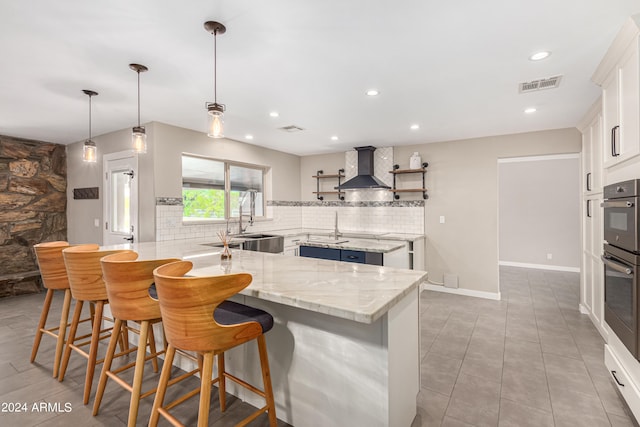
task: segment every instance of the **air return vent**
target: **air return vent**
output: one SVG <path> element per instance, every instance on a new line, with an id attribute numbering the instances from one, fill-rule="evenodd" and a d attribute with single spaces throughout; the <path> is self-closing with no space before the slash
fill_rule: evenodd
<path id="1" fill-rule="evenodd" d="M 289 125 L 279 128 L 279 129 L 289 133 L 298 132 L 304 130 L 304 129 L 295 125 Z"/>
<path id="2" fill-rule="evenodd" d="M 551 77 L 544 79 L 539 79 L 528 82 L 523 82 L 519 84 L 519 92 L 522 93 L 532 92 L 541 90 L 557 88 L 559 86 L 562 76 L 561 75 L 557 76 Z"/>

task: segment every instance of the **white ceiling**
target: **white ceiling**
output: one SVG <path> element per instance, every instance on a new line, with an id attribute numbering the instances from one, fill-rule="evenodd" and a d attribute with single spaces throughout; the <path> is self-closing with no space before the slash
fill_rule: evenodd
<path id="1" fill-rule="evenodd" d="M 218 101 L 227 105 L 225 135 L 243 142 L 247 133 L 254 135 L 253 144 L 300 155 L 342 151 L 361 144 L 381 146 L 422 143 L 574 126 L 600 93 L 589 79 L 622 24 L 631 15 L 640 12 L 639 0 L 539 0 L 533 3 L 515 0 L 330 0 L 314 1 L 288 0 L 116 0 L 105 2 L 78 0 L 0 0 L 0 134 L 66 144 L 88 137 L 88 100 L 82 88 L 100 92 L 93 100 L 93 136 L 136 125 L 136 74 L 127 67 L 132 61 L 148 66 L 150 71 L 141 75 L 142 122 L 158 121 L 205 132 L 206 123 L 205 101 L 213 101 L 213 36 L 204 30 L 203 22 L 214 19 L 226 25 L 227 33 L 218 37 Z M 563 74 L 559 89 L 519 95 L 517 83 Z M 542 62 L 531 62 L 527 57 L 538 50 L 552 50 L 552 55 Z M 300 133 L 285 133 L 277 128 L 291 124 L 305 129 Z M 375 99 L 364 95 L 371 87 L 381 92 Z M 524 107 L 536 106 L 536 114 L 523 115 Z M 413 122 L 422 126 L 417 132 L 408 129 Z M 273 109 L 281 114 L 277 119 L 268 115 Z"/>

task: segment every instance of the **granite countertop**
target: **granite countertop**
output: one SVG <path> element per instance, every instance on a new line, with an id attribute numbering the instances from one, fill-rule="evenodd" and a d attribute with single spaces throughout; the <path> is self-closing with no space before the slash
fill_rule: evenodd
<path id="1" fill-rule="evenodd" d="M 341 238 L 358 238 L 384 240 L 416 241 L 425 238 L 425 234 L 397 233 L 387 233 L 383 232 L 379 233 L 373 232 L 372 233 L 355 231 L 340 231 Z M 333 237 L 333 230 L 325 229 L 301 228 L 294 228 L 290 229 L 281 229 L 268 231 L 264 231 L 264 233 L 281 235 L 285 237 L 290 237 L 305 234 L 330 237 Z"/>
<path id="2" fill-rule="evenodd" d="M 139 259 L 179 258 L 192 261 L 195 268 L 188 274 L 196 276 L 209 276 L 243 272 L 251 273 L 254 281 L 240 293 L 269 301 L 364 323 L 372 323 L 381 317 L 407 294 L 415 290 L 427 277 L 427 272 L 301 257 L 292 262 L 290 257 L 274 254 L 237 250 L 232 250 L 232 261 L 227 265 L 221 265 L 220 248 L 213 248 L 202 245 L 207 240 L 177 241 L 153 242 L 106 246 L 105 249 L 133 249 L 139 253 Z"/>
<path id="3" fill-rule="evenodd" d="M 303 240 L 297 243 L 299 246 L 308 246 L 325 248 L 340 249 L 369 252 L 386 253 L 402 248 L 405 244 L 405 242 L 397 242 L 368 239 L 352 238 L 343 236 L 335 240 L 333 237 L 320 239 L 316 238 L 310 238 L 307 240 Z"/>

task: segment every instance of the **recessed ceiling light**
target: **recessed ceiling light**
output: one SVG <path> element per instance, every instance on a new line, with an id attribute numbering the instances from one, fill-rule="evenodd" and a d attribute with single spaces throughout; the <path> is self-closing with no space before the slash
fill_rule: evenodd
<path id="1" fill-rule="evenodd" d="M 535 113 L 537 110 L 536 108 L 532 107 L 528 108 L 527 107 L 524 111 L 524 113 L 529 114 Z"/>
<path id="2" fill-rule="evenodd" d="M 377 96 L 379 95 L 379 91 L 376 89 L 368 89 L 366 93 L 367 96 L 371 96 L 372 97 Z"/>
<path id="3" fill-rule="evenodd" d="M 254 135 L 248 134 L 246 136 L 245 134 L 245 139 L 249 140 L 253 140 L 254 137 L 252 136 Z"/>
<path id="4" fill-rule="evenodd" d="M 270 117 L 279 117 L 279 113 L 275 111 L 273 111 L 269 113 Z"/>
<path id="5" fill-rule="evenodd" d="M 417 130 L 421 127 L 417 124 L 412 124 L 410 127 L 411 130 Z"/>
<path id="6" fill-rule="evenodd" d="M 335 134 L 333 137 L 332 135 L 330 139 L 333 141 L 337 141 L 339 139 L 337 135 L 336 137 Z"/>
<path id="7" fill-rule="evenodd" d="M 528 58 L 533 61 L 537 61 L 542 60 L 550 56 L 551 52 L 545 51 L 541 51 L 533 54 Z"/>

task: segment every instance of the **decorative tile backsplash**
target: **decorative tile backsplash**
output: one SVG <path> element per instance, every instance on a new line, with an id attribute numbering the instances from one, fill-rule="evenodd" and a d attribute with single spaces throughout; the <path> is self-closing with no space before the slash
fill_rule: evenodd
<path id="1" fill-rule="evenodd" d="M 387 202 L 293 202 L 269 201 L 266 212 L 269 219 L 255 222 L 247 230 L 254 232 L 298 228 L 333 229 L 336 211 L 338 215 L 338 224 L 340 231 L 383 233 L 401 233 L 424 234 L 424 201 Z M 217 232 L 227 227 L 227 222 L 182 224 L 183 206 L 173 204 L 156 204 L 156 240 L 159 241 L 194 238 L 210 238 L 217 241 Z M 237 220 L 228 222 L 232 232 L 237 232 L 238 225 Z"/>

